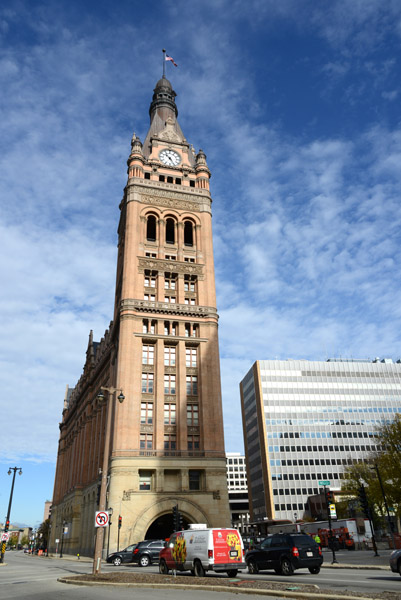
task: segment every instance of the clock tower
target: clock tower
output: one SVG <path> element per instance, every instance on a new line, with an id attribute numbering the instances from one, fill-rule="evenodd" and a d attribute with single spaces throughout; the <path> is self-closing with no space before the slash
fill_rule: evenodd
<path id="1" fill-rule="evenodd" d="M 84 373 L 75 389 L 67 391 L 60 433 L 60 438 L 53 505 L 56 537 L 62 523 L 71 523 L 70 551 L 93 552 L 94 516 L 97 506 L 96 492 L 104 451 L 105 427 L 105 407 L 95 402 L 99 389 L 122 390 L 125 398 L 122 403 L 114 402 L 108 475 L 107 506 L 113 508 L 113 524 L 110 529 L 110 548 L 115 549 L 119 532 L 121 547 L 145 539 L 164 539 L 173 531 L 173 508 L 177 506 L 184 526 L 189 523 L 205 523 L 209 526 L 230 526 L 223 429 L 212 233 L 211 195 L 209 189 L 210 173 L 203 150 L 196 152 L 185 138 L 177 120 L 178 112 L 171 83 L 164 76 L 156 84 L 150 108 L 150 128 L 143 143 L 134 133 L 128 162 L 128 178 L 120 208 L 114 318 L 101 342 L 97 343 L 90 337 Z"/>
<path id="2" fill-rule="evenodd" d="M 177 120 L 176 95 L 169 81 L 164 76 L 156 85 L 150 107 L 150 127 L 143 144 L 134 133 L 131 143 L 131 153 L 128 160 L 128 181 L 120 208 L 119 241 L 114 322 L 118 332 L 118 357 L 115 386 L 124 390 L 127 401 L 117 406 L 111 462 L 109 504 L 114 507 L 121 501 L 123 519 L 129 523 L 131 534 L 127 541 L 161 536 L 160 528 L 170 526 L 172 507 L 177 505 L 185 522 L 205 522 L 212 526 L 228 526 L 230 522 L 228 504 L 220 379 L 218 335 L 212 239 L 211 198 L 209 188 L 210 172 L 202 149 L 197 154 L 185 138 Z"/>

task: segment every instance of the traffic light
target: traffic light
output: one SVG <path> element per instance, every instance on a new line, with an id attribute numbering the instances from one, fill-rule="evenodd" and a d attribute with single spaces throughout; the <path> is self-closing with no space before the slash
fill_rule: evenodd
<path id="1" fill-rule="evenodd" d="M 178 531 L 179 529 L 179 516 L 178 505 L 174 505 L 172 510 L 173 514 L 173 527 L 174 531 Z"/>
<path id="2" fill-rule="evenodd" d="M 7 520 L 5 522 L 5 527 L 4 531 L 7 532 L 9 528 L 10 522 L 11 521 Z"/>
<path id="3" fill-rule="evenodd" d="M 368 500 L 365 488 L 362 484 L 358 490 L 358 495 L 363 514 L 365 515 L 365 517 L 369 518 L 369 505 Z"/>
<path id="4" fill-rule="evenodd" d="M 325 492 L 326 498 L 326 502 L 328 506 L 334 503 L 334 496 L 332 491 L 330 490 L 326 490 Z"/>
<path id="5" fill-rule="evenodd" d="M 121 529 L 122 525 L 122 517 L 123 516 L 119 515 L 118 520 L 118 528 Z"/>
<path id="6" fill-rule="evenodd" d="M 100 496 L 101 486 L 102 485 L 98 484 L 97 489 L 97 506 L 99 506 L 100 500 Z"/>
<path id="7" fill-rule="evenodd" d="M 178 530 L 180 531 L 184 529 L 184 523 L 182 514 L 179 511 L 178 514 Z"/>

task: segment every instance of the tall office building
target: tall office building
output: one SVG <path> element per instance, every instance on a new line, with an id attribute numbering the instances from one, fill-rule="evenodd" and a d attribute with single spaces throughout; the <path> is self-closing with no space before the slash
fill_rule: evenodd
<path id="1" fill-rule="evenodd" d="M 96 399 L 101 386 L 112 389 L 108 402 L 114 402 L 107 497 L 109 507 L 113 508 L 110 547 L 116 546 L 118 516 L 122 516 L 119 547 L 148 538 L 164 538 L 173 531 L 172 508 L 177 504 L 185 522 L 201 522 L 213 526 L 228 526 L 230 522 L 227 487 L 223 428 L 212 236 L 211 196 L 209 189 L 210 173 L 203 150 L 196 153 L 184 136 L 177 120 L 178 112 L 171 83 L 163 76 L 156 84 L 150 108 L 150 127 L 143 144 L 134 133 L 128 160 L 128 180 L 120 206 L 121 215 L 118 230 L 118 251 L 114 319 L 100 344 L 90 336 L 84 373 L 75 388 L 67 391 L 61 425 L 52 514 L 52 538 L 60 538 L 63 521 L 67 529 L 64 551 L 92 553 L 99 478 L 104 452 L 106 407 Z M 126 399 L 120 404 L 114 400 L 120 389 Z"/>
<path id="2" fill-rule="evenodd" d="M 227 464 L 227 479 L 229 498 L 229 502 L 231 517 L 231 524 L 235 527 L 239 529 L 242 534 L 249 533 L 249 504 L 246 465 L 246 461 L 245 456 L 239 453 L 230 452 L 226 454 Z"/>
<path id="3" fill-rule="evenodd" d="M 251 522 L 300 518 L 309 515 L 309 498 L 320 493 L 319 481 L 330 481 L 331 489 L 340 490 L 344 467 L 356 460 L 360 460 L 376 449 L 375 428 L 385 420 L 392 420 L 401 410 L 401 364 L 388 359 L 371 361 L 365 360 L 331 360 L 325 362 L 301 360 L 267 360 L 255 362 L 240 384 L 242 412 L 250 500 Z"/>

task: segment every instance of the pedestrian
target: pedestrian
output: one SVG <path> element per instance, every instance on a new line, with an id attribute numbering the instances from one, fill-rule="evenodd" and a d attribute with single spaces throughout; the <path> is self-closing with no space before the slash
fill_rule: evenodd
<path id="1" fill-rule="evenodd" d="M 319 534 L 316 534 L 314 538 L 314 540 L 320 547 L 321 542 L 321 538 L 320 538 Z"/>

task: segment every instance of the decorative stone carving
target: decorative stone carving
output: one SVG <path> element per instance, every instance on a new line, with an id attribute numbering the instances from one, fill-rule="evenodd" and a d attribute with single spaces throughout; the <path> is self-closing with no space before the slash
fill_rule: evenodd
<path id="1" fill-rule="evenodd" d="M 184 139 L 180 137 L 176 130 L 174 129 L 175 121 L 172 117 L 168 117 L 166 121 L 164 130 L 157 134 L 157 137 L 162 140 L 173 141 L 179 142 L 179 143 L 184 141 Z"/>
<path id="2" fill-rule="evenodd" d="M 176 367 L 174 366 L 165 366 L 164 370 L 166 374 L 175 374 L 176 372 Z"/>
<path id="3" fill-rule="evenodd" d="M 183 275 L 187 274 L 192 275 L 197 275 L 200 279 L 204 277 L 203 273 L 205 265 L 197 263 L 190 263 L 183 261 L 176 261 L 157 259 L 146 257 L 138 257 L 138 272 L 143 274 L 145 269 L 152 270 L 156 270 L 160 272 L 167 272 L 176 273 L 179 275 Z"/>
<path id="4" fill-rule="evenodd" d="M 201 318 L 199 317 L 217 316 L 217 310 L 213 307 L 209 307 L 193 305 L 178 304 L 174 304 L 159 302 L 154 302 L 146 300 L 126 299 L 121 301 L 120 308 L 120 312 L 123 312 L 127 310 L 133 310 L 139 312 L 156 313 L 160 313 L 168 315 L 180 315 L 186 317 Z"/>
<path id="5" fill-rule="evenodd" d="M 167 402 L 176 402 L 176 396 L 174 395 L 165 395 L 164 397 L 164 401 Z"/>
<path id="6" fill-rule="evenodd" d="M 172 425 L 165 425 L 164 430 L 165 433 L 168 434 L 175 434 L 176 432 L 176 426 Z"/>

